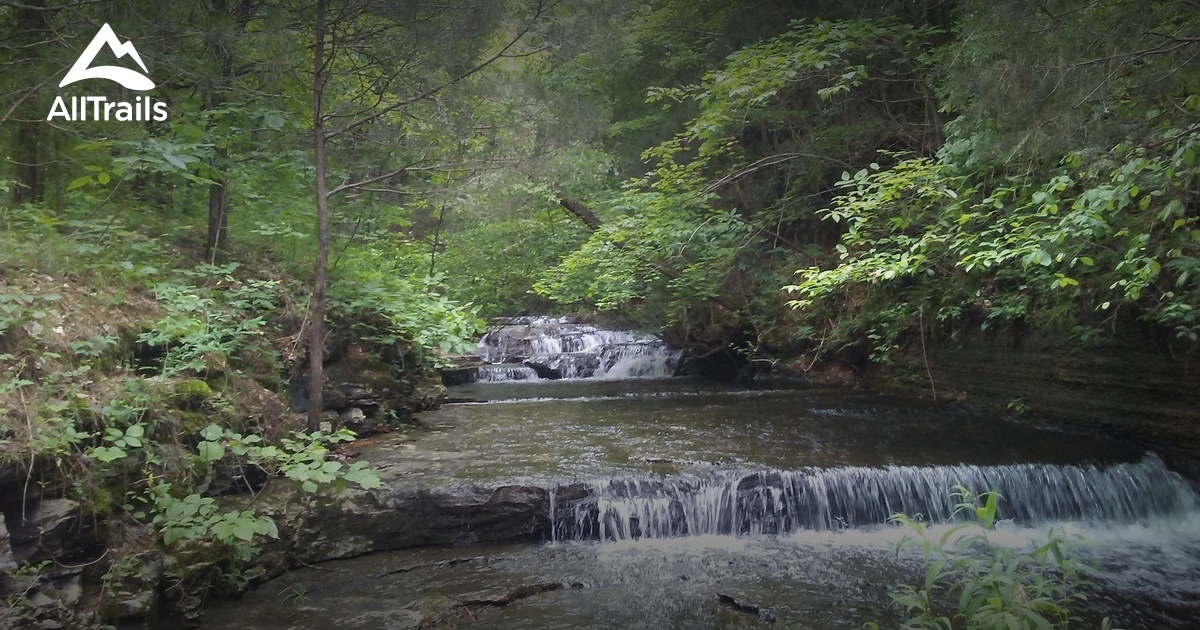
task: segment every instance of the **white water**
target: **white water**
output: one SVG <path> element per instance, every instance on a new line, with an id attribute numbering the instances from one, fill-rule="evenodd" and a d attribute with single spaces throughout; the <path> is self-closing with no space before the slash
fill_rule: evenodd
<path id="1" fill-rule="evenodd" d="M 1054 522 L 1073 522 L 1119 526 L 1175 519 L 1200 511 L 1200 497 L 1188 482 L 1166 468 L 1159 458 L 1149 455 L 1141 461 L 1104 467 L 1025 464 L 998 466 L 931 466 L 845 467 L 827 469 L 744 471 L 724 470 L 668 477 L 644 476 L 601 480 L 593 483 L 594 501 L 576 503 L 572 514 L 564 514 L 558 503 L 553 501 L 554 539 L 619 540 L 707 535 L 752 535 L 876 528 L 894 514 L 920 515 L 931 524 L 953 521 L 957 500 L 950 491 L 958 483 L 977 493 L 995 489 L 1001 494 L 1000 516 L 1025 527 Z"/>
<path id="2" fill-rule="evenodd" d="M 1103 588 L 1104 597 L 1171 607 L 1176 618 L 1200 602 L 1200 498 L 1195 487 L 1148 454 L 1142 461 L 1103 467 L 1042 465 L 842 468 L 746 473 L 724 472 L 709 476 L 645 477 L 608 480 L 594 484 L 595 503 L 577 506 L 570 515 L 552 497 L 551 514 L 560 524 L 553 537 L 579 544 L 600 540 L 599 557 L 619 566 L 647 556 L 662 556 L 677 564 L 690 557 L 699 562 L 718 553 L 742 557 L 787 557 L 786 547 L 794 545 L 796 558 L 810 553 L 838 555 L 837 548 L 855 558 L 872 553 L 921 566 L 917 548 L 900 549 L 902 541 L 917 536 L 952 550 L 960 537 L 980 532 L 976 526 L 956 531 L 950 487 L 960 481 L 976 492 L 995 487 L 1001 493 L 1000 522 L 986 534 L 991 544 L 1026 553 L 1045 543 L 1056 531 L 1067 535 L 1079 566 Z M 1125 605 L 1120 615 L 1135 628 L 1163 627 L 1164 620 L 1142 604 Z M 882 523 L 895 512 L 922 516 L 927 528 L 920 535 L 908 527 Z"/>
<path id="3" fill-rule="evenodd" d="M 476 381 L 486 383 L 531 380 L 536 380 L 539 378 L 535 370 L 528 367 L 517 365 L 485 365 L 479 367 L 477 372 Z"/>
<path id="4" fill-rule="evenodd" d="M 599 378 L 615 379 L 667 377 L 671 375 L 678 355 L 657 338 L 628 331 L 604 330 L 591 325 L 572 323 L 565 318 L 525 317 L 492 329 L 481 340 L 475 352 L 489 365 L 481 366 L 477 380 L 481 382 L 498 382 L 508 380 L 538 380 L 537 372 L 526 366 L 535 364 L 547 372 L 564 379 Z"/>

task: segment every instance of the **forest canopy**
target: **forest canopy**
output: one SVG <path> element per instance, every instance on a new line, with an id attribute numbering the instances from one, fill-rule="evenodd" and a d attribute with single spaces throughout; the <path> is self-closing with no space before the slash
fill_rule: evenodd
<path id="1" fill-rule="evenodd" d="M 167 273 L 159 262 L 166 237 L 202 247 L 210 263 L 242 262 L 266 254 L 312 288 L 328 268 L 331 308 L 376 313 L 383 328 L 438 352 L 457 352 L 483 317 L 548 312 L 607 313 L 705 354 L 721 347 L 747 357 L 845 351 L 885 363 L 918 333 L 940 338 L 980 329 L 1032 327 L 1082 342 L 1129 328 L 1190 349 L 1199 336 L 1195 183 L 1200 39 L 1194 3 L 1115 0 L 854 2 L 676 1 L 443 3 L 432 5 L 351 0 L 304 3 L 213 0 L 193 4 L 59 3 L 0 5 L 6 69 L 0 91 L 6 161 L 6 255 L 47 256 L 44 237 L 69 234 L 57 247 L 153 288 Z M 152 97 L 170 107 L 169 119 L 139 123 L 45 120 L 56 98 L 77 88 L 125 101 L 132 93 L 95 79 L 56 90 L 54 82 L 102 23 L 137 46 L 157 84 Z M 125 232 L 149 236 L 137 250 L 108 244 Z"/>

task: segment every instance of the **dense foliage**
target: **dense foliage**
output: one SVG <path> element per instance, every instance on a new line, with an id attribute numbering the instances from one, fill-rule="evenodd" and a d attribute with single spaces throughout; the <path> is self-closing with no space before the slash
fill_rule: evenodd
<path id="1" fill-rule="evenodd" d="M 0 141 L 6 156 L 0 191 L 0 463 L 26 472 L 24 492 L 58 493 L 173 546 L 198 541 L 219 546 L 234 565 L 276 529 L 252 510 L 222 506 L 209 487 L 214 471 L 252 466 L 305 488 L 375 482 L 368 470 L 326 458 L 345 433 L 317 430 L 323 408 L 313 404 L 307 428 L 264 408 L 260 394 L 299 399 L 330 356 L 345 356 L 350 342 L 410 380 L 468 348 L 488 317 L 557 311 L 613 315 L 660 333 L 694 357 L 852 359 L 860 366 L 901 362 L 910 349 L 987 330 L 1033 331 L 1080 345 L 1127 334 L 1185 355 L 1200 345 L 1200 13 L 1190 0 L 961 0 L 827 1 L 719 0 L 443 2 L 204 0 L 193 3 L 36 1 L 0 3 Z M 55 85 L 103 23 L 136 46 L 169 117 L 141 122 L 45 120 L 56 97 L 89 94 L 130 102 L 135 94 L 104 80 Z"/>
<path id="2" fill-rule="evenodd" d="M 836 353 L 888 364 L 919 338 L 935 340 L 986 329 L 1034 330 L 1082 344 L 1132 332 L 1187 352 L 1196 347 L 1198 301 L 1196 199 L 1197 71 L 1197 18 L 1187 2 L 1064 2 L 846 3 L 786 8 L 752 2 L 660 3 L 628 9 L 620 31 L 621 51 L 601 46 L 574 59 L 596 71 L 583 79 L 575 65 L 529 63 L 529 68 L 578 94 L 581 81 L 602 87 L 609 128 L 588 138 L 624 178 L 620 186 L 577 188 L 555 171 L 539 179 L 543 208 L 554 198 L 584 203 L 600 222 L 589 233 L 563 232 L 522 257 L 546 271 L 472 279 L 462 285 L 487 294 L 502 285 L 511 297 L 500 311 L 511 312 L 528 288 L 564 309 L 616 311 L 706 354 L 734 342 L 743 356 Z M 523 181 L 489 185 L 488 196 L 532 189 Z M 485 241 L 450 237 L 451 250 Z M 545 309 L 543 301 L 525 297 L 526 309 Z M 556 149 L 578 153 L 573 138 Z"/>

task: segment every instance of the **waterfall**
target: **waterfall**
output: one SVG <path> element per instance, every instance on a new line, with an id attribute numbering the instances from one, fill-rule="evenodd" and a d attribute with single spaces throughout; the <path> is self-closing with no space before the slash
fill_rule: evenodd
<path id="1" fill-rule="evenodd" d="M 612 478 L 593 483 L 589 497 L 573 504 L 551 500 L 554 539 L 615 540 L 710 535 L 784 534 L 801 530 L 833 530 L 879 526 L 895 513 L 921 516 L 930 523 L 951 521 L 956 499 L 949 494 L 958 483 L 977 493 L 995 489 L 1001 494 L 999 516 L 1025 526 L 1060 521 L 1132 523 L 1159 517 L 1177 516 L 1198 509 L 1200 497 L 1186 480 L 1167 469 L 1160 459 L 1148 454 L 1142 461 L 1101 467 L 1092 465 L 1068 466 L 1045 464 L 927 466 L 849 467 L 784 471 L 724 471 L 667 477 Z"/>
<path id="2" fill-rule="evenodd" d="M 484 365 L 479 367 L 476 377 L 476 382 L 497 382 L 531 380 L 535 380 L 539 378 L 535 370 L 529 367 L 509 365 Z"/>
<path id="3" fill-rule="evenodd" d="M 525 317 L 517 318 L 491 330 L 480 341 L 476 353 L 488 364 L 481 368 L 476 381 L 493 382 L 508 380 L 604 378 L 614 379 L 660 377 L 670 376 L 679 356 L 658 338 L 627 331 L 605 330 L 592 325 L 573 323 L 568 318 Z"/>

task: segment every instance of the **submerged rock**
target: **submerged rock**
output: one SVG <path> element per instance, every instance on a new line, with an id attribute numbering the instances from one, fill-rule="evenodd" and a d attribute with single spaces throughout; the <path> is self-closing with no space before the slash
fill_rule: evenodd
<path id="1" fill-rule="evenodd" d="M 777 620 L 776 615 L 769 610 L 753 603 L 747 602 L 744 598 L 727 593 L 717 593 L 718 602 L 741 612 L 755 616 L 760 624 L 774 624 Z"/>

